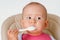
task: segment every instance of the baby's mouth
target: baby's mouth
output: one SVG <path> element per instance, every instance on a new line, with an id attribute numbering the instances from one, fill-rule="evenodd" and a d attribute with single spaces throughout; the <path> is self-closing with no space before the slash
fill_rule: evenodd
<path id="1" fill-rule="evenodd" d="M 36 27 L 32 26 L 29 27 L 24 29 L 20 29 L 18 30 L 23 32 L 24 31 L 32 31 L 36 29 Z"/>

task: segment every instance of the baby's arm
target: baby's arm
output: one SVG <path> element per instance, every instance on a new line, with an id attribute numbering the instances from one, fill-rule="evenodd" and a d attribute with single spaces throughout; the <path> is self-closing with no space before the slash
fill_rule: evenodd
<path id="1" fill-rule="evenodd" d="M 8 35 L 8 40 L 18 40 L 18 30 L 16 29 L 13 30 L 9 29 L 7 33 Z"/>

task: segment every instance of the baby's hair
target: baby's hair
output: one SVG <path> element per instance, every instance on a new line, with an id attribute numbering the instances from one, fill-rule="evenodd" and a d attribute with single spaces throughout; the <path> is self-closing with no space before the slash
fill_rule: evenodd
<path id="1" fill-rule="evenodd" d="M 27 6 L 32 5 L 38 5 L 44 8 L 44 9 L 46 13 L 44 14 L 45 16 L 45 20 L 47 20 L 47 11 L 45 7 L 40 3 L 36 2 L 30 2 L 30 3 L 26 5 L 23 9 L 23 13 L 22 11 L 23 14 L 25 8 L 27 8 Z"/>

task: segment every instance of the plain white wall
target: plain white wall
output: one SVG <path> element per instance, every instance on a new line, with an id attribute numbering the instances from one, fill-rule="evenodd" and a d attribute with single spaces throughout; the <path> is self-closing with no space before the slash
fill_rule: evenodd
<path id="1" fill-rule="evenodd" d="M 48 12 L 49 13 L 54 14 L 58 16 L 60 16 L 60 7 L 59 9 L 60 5 L 60 0 L 0 0 L 0 40 L 1 40 L 1 27 L 4 20 L 8 18 L 8 17 L 22 12 L 23 7 L 30 2 L 35 1 L 35 2 L 39 2 L 45 6 Z"/>

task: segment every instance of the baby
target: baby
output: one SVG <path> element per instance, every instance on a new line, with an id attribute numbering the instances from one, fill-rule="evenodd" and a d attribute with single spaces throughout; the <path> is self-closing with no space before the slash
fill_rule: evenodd
<path id="1" fill-rule="evenodd" d="M 41 4 L 36 2 L 32 2 L 28 4 L 23 8 L 23 10 L 22 14 L 23 12 L 22 16 L 21 25 L 23 28 L 26 28 L 30 26 L 34 26 L 36 29 L 32 31 L 27 31 L 29 30 L 25 31 L 28 32 L 26 34 L 22 34 L 22 38 L 20 39 L 25 40 L 52 40 L 48 34 L 42 32 L 47 26 L 48 22 L 47 17 L 47 11 L 45 7 Z M 9 28 L 8 33 L 8 40 L 19 40 L 18 37 L 18 33 L 19 33 L 18 29 L 10 30 Z"/>

